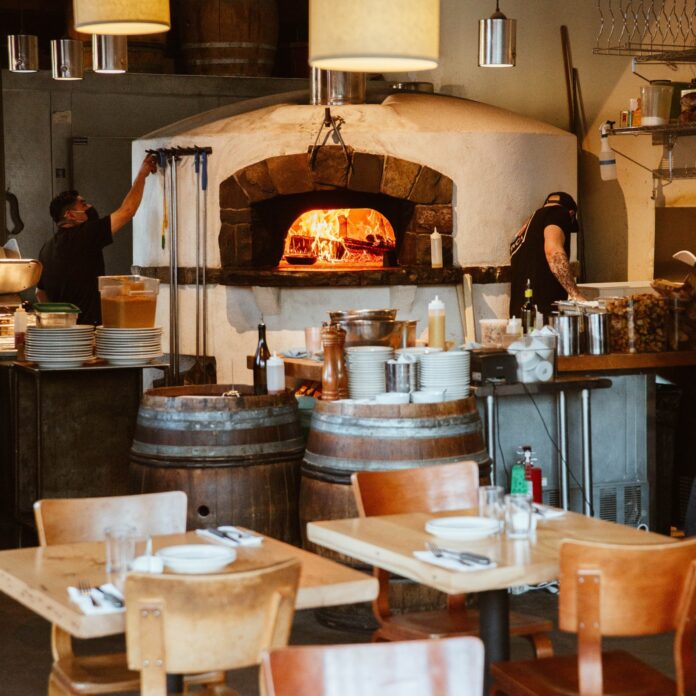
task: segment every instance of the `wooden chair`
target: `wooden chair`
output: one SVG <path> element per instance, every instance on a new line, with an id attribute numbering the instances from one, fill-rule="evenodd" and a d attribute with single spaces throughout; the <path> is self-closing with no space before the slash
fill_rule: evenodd
<path id="1" fill-rule="evenodd" d="M 259 664 L 264 650 L 286 645 L 290 633 L 301 565 L 296 558 L 258 570 L 214 575 L 153 575 L 132 573 L 127 576 L 125 588 L 126 610 L 126 640 L 129 667 L 140 670 L 142 696 L 166 696 L 166 673 L 189 674 L 212 670 L 229 670 Z M 223 687 L 216 686 L 196 692 L 196 696 L 220 696 L 237 693 Z"/>
<path id="2" fill-rule="evenodd" d="M 358 694 L 362 696 L 480 696 L 483 690 L 484 651 L 482 642 L 477 637 L 459 637 L 434 641 L 430 640 L 371 644 L 291 647 L 264 653 L 262 664 L 262 679 L 268 696 L 354 696 Z"/>
<path id="3" fill-rule="evenodd" d="M 361 516 L 383 515 L 422 511 L 441 511 L 478 507 L 479 472 L 477 464 L 471 460 L 456 463 L 389 471 L 364 471 L 353 473 L 351 479 L 358 510 Z M 390 610 L 389 589 L 390 572 L 374 567 L 374 573 L 379 582 L 379 595 L 372 605 L 379 627 L 372 636 L 374 641 L 408 640 L 463 635 L 479 635 L 479 616 L 477 611 L 465 608 L 465 595 L 448 596 L 448 610 L 423 611 L 394 614 Z M 537 658 L 554 654 L 548 633 L 552 630 L 552 622 L 544 621 L 532 616 L 510 612 L 510 634 L 523 636 L 531 641 Z"/>
<path id="4" fill-rule="evenodd" d="M 696 623 L 696 538 L 685 542 L 638 546 L 564 540 L 560 550 L 559 626 L 562 630 L 577 633 L 578 655 L 557 656 L 533 661 L 495 663 L 490 669 L 495 684 L 491 693 L 531 696 L 571 695 L 592 696 L 651 696 L 692 694 L 696 692 L 696 667 L 694 663 L 694 631 Z M 602 652 L 602 636 L 646 636 L 675 630 L 674 654 L 676 682 L 624 651 Z"/>
<path id="5" fill-rule="evenodd" d="M 103 540 L 105 528 L 110 525 L 127 522 L 135 527 L 141 535 L 149 535 L 181 533 L 186 530 L 187 496 L 181 490 L 160 493 L 124 496 L 68 499 L 44 499 L 34 503 L 34 512 L 40 546 Z M 139 674 L 128 669 L 124 653 L 76 656 L 73 651 L 71 635 L 55 625 L 51 626 L 51 647 L 54 661 L 49 679 L 48 696 L 58 696 L 82 694 L 101 694 L 125 691 L 137 691 L 139 687 Z M 225 675 L 206 675 L 204 683 L 221 681 Z"/>

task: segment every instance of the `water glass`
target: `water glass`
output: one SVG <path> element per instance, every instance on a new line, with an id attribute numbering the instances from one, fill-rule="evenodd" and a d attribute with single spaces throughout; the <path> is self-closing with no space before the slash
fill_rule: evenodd
<path id="1" fill-rule="evenodd" d="M 505 495 L 505 521 L 507 536 L 513 539 L 524 539 L 529 538 L 531 532 L 533 513 L 532 498 L 529 494 L 523 493 Z"/>
<path id="2" fill-rule="evenodd" d="M 504 524 L 504 491 L 502 486 L 490 485 L 479 487 L 478 498 L 479 514 L 480 516 L 496 520 L 501 530 Z"/>
<path id="3" fill-rule="evenodd" d="M 105 548 L 106 570 L 108 581 L 114 585 L 123 593 L 126 574 L 130 569 L 135 556 L 135 548 L 137 531 L 135 527 L 128 525 L 115 525 L 105 529 Z"/>
<path id="4" fill-rule="evenodd" d="M 321 327 L 305 327 L 304 331 L 305 337 L 305 345 L 308 357 L 313 358 L 322 351 Z"/>

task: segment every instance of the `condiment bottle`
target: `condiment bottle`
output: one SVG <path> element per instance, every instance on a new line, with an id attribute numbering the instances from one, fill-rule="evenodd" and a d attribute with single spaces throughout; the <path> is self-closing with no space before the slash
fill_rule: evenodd
<path id="1" fill-rule="evenodd" d="M 254 393 L 258 395 L 267 394 L 267 362 L 271 355 L 266 340 L 266 327 L 262 319 L 258 326 L 258 342 L 254 360 L 253 371 Z"/>
<path id="2" fill-rule="evenodd" d="M 506 328 L 506 335 L 522 336 L 522 323 L 520 319 L 514 316 L 508 320 Z"/>
<path id="3" fill-rule="evenodd" d="M 27 325 L 27 314 L 23 307 L 19 305 L 14 314 L 14 345 L 17 352 L 17 360 L 24 360 L 24 354 Z"/>
<path id="4" fill-rule="evenodd" d="M 431 347 L 445 349 L 445 307 L 443 302 L 437 296 L 428 304 L 428 345 Z"/>
<path id="5" fill-rule="evenodd" d="M 442 237 L 435 226 L 433 233 L 430 235 L 431 255 L 431 268 L 443 268 L 442 245 Z"/>
<path id="6" fill-rule="evenodd" d="M 531 281 L 528 277 L 526 285 L 526 288 L 524 293 L 525 301 L 521 309 L 522 327 L 524 333 L 530 333 L 534 330 L 535 326 L 536 311 L 533 301 L 533 290 L 531 285 Z"/>
<path id="7" fill-rule="evenodd" d="M 268 394 L 277 394 L 283 392 L 285 388 L 285 368 L 283 360 L 277 356 L 275 350 L 272 356 L 267 360 L 266 367 L 266 372 L 267 388 Z"/>

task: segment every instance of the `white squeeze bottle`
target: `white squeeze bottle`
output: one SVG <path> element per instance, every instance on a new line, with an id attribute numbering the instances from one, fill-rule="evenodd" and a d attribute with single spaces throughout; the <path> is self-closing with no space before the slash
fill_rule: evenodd
<path id="1" fill-rule="evenodd" d="M 433 233 L 430 235 L 431 255 L 431 268 L 443 268 L 442 243 L 442 237 L 435 226 Z"/>
<path id="2" fill-rule="evenodd" d="M 445 349 L 445 307 L 443 302 L 437 296 L 428 304 L 428 345 L 431 347 Z"/>
<path id="3" fill-rule="evenodd" d="M 272 356 L 266 361 L 266 368 L 267 390 L 268 394 L 276 394 L 282 392 L 285 388 L 285 369 L 283 360 L 277 356 L 275 350 Z"/>

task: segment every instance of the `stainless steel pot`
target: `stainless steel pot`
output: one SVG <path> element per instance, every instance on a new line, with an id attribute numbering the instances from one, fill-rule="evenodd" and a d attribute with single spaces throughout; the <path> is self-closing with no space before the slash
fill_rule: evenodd
<path id="1" fill-rule="evenodd" d="M 395 349 L 402 347 L 415 345 L 417 321 L 374 320 L 364 319 L 356 319 L 354 320 L 342 320 L 332 321 L 332 325 L 338 325 L 346 331 L 345 346 L 376 345 L 390 346 Z"/>
<path id="2" fill-rule="evenodd" d="M 331 311 L 329 314 L 332 323 L 343 321 L 372 320 L 395 320 L 398 309 L 350 309 L 341 311 Z"/>
<path id="3" fill-rule="evenodd" d="M 571 356 L 580 354 L 581 350 L 580 335 L 580 325 L 581 315 L 577 314 L 560 314 L 552 313 L 550 316 L 550 323 L 558 334 L 557 349 L 557 355 L 562 356 Z"/>

